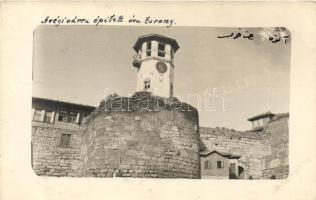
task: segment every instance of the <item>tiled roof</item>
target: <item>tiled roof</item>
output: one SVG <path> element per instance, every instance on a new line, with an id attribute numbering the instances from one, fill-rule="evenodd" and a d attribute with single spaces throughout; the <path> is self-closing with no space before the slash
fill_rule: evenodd
<path id="1" fill-rule="evenodd" d="M 206 151 L 200 152 L 200 155 L 203 156 L 207 156 L 211 154 L 216 153 L 224 157 L 231 159 L 237 159 L 241 157 L 241 155 L 235 155 L 228 153 L 221 152 L 214 150 L 212 151 Z"/>
<path id="2" fill-rule="evenodd" d="M 38 97 L 32 97 L 32 101 L 46 101 L 59 103 L 72 105 L 77 106 L 83 107 L 91 109 L 95 109 L 96 107 L 94 106 L 82 104 L 75 103 L 69 102 L 58 100 L 51 99 Z"/>
<path id="3" fill-rule="evenodd" d="M 175 53 L 179 48 L 180 48 L 176 40 L 162 35 L 156 34 L 146 34 L 148 35 L 143 35 L 139 37 L 133 47 L 134 50 L 137 51 L 140 49 L 142 44 L 147 41 L 151 40 L 155 40 L 167 43 L 171 45 Z"/>
<path id="4" fill-rule="evenodd" d="M 276 115 L 274 114 L 269 111 L 264 113 L 263 113 L 255 116 L 248 119 L 248 121 L 253 121 L 259 119 L 261 119 L 267 117 L 272 117 Z"/>

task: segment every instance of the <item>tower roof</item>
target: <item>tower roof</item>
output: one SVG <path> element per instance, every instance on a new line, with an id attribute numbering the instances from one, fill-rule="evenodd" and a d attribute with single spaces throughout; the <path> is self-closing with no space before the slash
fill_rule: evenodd
<path id="1" fill-rule="evenodd" d="M 257 115 L 248 119 L 248 121 L 253 121 L 264 118 L 269 117 L 271 118 L 276 115 L 274 114 L 269 111 L 268 112 Z"/>
<path id="2" fill-rule="evenodd" d="M 136 52 L 140 49 L 142 44 L 147 41 L 156 40 L 160 42 L 162 42 L 166 43 L 171 44 L 171 45 L 175 52 L 180 48 L 176 40 L 168 37 L 157 34 L 150 34 L 146 35 L 143 35 L 139 37 L 133 47 L 133 48 Z"/>

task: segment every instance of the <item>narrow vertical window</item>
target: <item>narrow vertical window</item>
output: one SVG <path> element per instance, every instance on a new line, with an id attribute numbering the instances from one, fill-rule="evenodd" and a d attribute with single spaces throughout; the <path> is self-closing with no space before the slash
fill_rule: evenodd
<path id="1" fill-rule="evenodd" d="M 163 57 L 165 57 L 165 44 L 159 43 L 158 46 L 158 56 Z"/>
<path id="2" fill-rule="evenodd" d="M 144 83 L 144 89 L 146 90 L 150 89 L 150 80 L 145 80 Z"/>
<path id="3" fill-rule="evenodd" d="M 224 165 L 222 161 L 217 161 L 217 168 L 224 168 Z"/>
<path id="4" fill-rule="evenodd" d="M 151 56 L 151 41 L 148 41 L 146 44 L 146 53 L 147 57 Z"/>
<path id="5" fill-rule="evenodd" d="M 62 134 L 61 136 L 60 143 L 60 147 L 61 147 L 65 148 L 70 146 L 70 144 L 71 134 Z"/>

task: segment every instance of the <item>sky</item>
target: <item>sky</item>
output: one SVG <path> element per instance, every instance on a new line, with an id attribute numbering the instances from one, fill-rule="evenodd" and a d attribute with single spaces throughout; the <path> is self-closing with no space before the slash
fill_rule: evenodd
<path id="1" fill-rule="evenodd" d="M 34 32 L 33 71 L 33 96 L 69 102 L 95 106 L 100 99 L 112 93 L 126 96 L 134 93 L 136 88 L 136 70 L 132 65 L 132 59 L 135 52 L 132 48 L 138 37 L 145 34 L 158 33 L 176 39 L 180 48 L 175 54 L 174 61 L 175 67 L 174 76 L 174 96 L 183 101 L 191 104 L 199 110 L 200 126 L 211 127 L 224 127 L 239 130 L 250 130 L 251 124 L 246 120 L 253 116 L 264 112 L 281 113 L 289 111 L 290 67 L 291 41 L 273 43 L 267 40 L 263 41 L 257 33 L 263 29 L 257 28 L 244 28 L 240 30 L 236 27 L 232 28 L 202 27 L 180 27 L 118 26 L 38 26 Z M 216 37 L 244 31 L 255 34 L 254 41 L 242 37 L 234 39 L 232 37 L 222 38 Z M 208 97 L 207 102 L 204 97 Z"/>

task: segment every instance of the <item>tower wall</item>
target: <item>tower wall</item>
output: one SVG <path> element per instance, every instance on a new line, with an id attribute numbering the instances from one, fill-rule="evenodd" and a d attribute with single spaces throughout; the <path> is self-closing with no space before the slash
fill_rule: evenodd
<path id="1" fill-rule="evenodd" d="M 155 111 L 161 104 L 150 96 L 149 110 L 143 110 L 137 107 L 141 101 L 137 100 L 134 101 L 129 98 L 123 98 L 124 104 L 118 111 L 100 111 L 91 115 L 82 128 L 81 155 L 82 162 L 80 168 L 81 176 L 112 177 L 114 176 L 131 177 L 183 178 L 200 178 L 199 138 L 198 119 L 198 112 L 192 107 L 185 104 L 182 110 L 172 109 L 170 102 L 165 108 Z M 127 108 L 127 104 L 134 108 Z"/>
<path id="2" fill-rule="evenodd" d="M 161 74 L 157 71 L 156 67 L 156 63 L 158 63 L 160 59 L 153 58 L 149 58 L 149 59 L 142 61 L 142 63 L 137 75 L 137 91 L 144 91 L 144 82 L 146 78 L 149 78 L 151 82 L 151 88 L 147 91 L 151 91 L 154 95 L 158 95 L 164 97 L 170 97 L 171 93 L 171 85 L 173 82 L 173 67 L 170 63 L 166 62 L 165 63 L 167 66 L 167 70 L 165 73 Z"/>
<path id="3" fill-rule="evenodd" d="M 287 177 L 289 173 L 289 152 L 288 148 L 289 138 L 289 127 L 288 123 L 289 115 L 284 115 L 277 118 L 273 120 L 265 126 L 264 132 L 266 135 L 266 142 L 270 147 L 270 155 L 263 157 L 264 164 L 263 169 L 263 178 L 270 178 L 273 176 L 278 179 Z"/>

